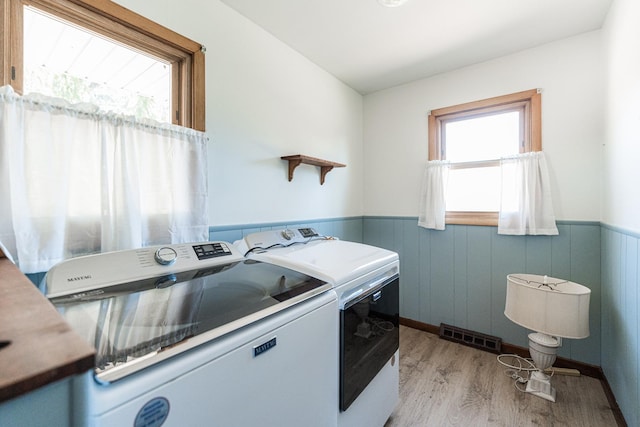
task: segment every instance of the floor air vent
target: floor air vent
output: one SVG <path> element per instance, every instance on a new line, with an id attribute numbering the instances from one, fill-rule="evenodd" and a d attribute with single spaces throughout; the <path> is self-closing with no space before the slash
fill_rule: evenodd
<path id="1" fill-rule="evenodd" d="M 501 354 L 501 338 L 495 337 L 449 325 L 444 324 L 440 324 L 440 338 L 466 345 L 494 353 Z"/>

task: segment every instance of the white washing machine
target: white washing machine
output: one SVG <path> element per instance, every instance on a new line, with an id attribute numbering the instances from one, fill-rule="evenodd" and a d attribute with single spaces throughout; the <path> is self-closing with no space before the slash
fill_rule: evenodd
<path id="1" fill-rule="evenodd" d="M 250 234 L 233 244 L 248 258 L 258 260 L 289 268 L 330 283 L 338 296 L 338 309 L 336 316 L 339 320 L 339 327 L 336 339 L 339 343 L 338 360 L 339 396 L 336 404 L 337 422 L 340 427 L 382 427 L 395 408 L 399 397 L 399 259 L 397 253 L 373 246 L 321 236 L 312 228 L 291 229 L 266 231 Z"/>
<path id="2" fill-rule="evenodd" d="M 337 300 L 330 284 L 297 271 L 244 258 L 233 246 L 223 241 L 150 247 L 71 259 L 53 267 L 46 277 L 46 295 L 69 324 L 97 350 L 95 369 L 74 380 L 72 400 L 75 426 L 131 426 L 135 427 L 208 426 L 241 427 L 257 425 L 326 427 L 336 425 L 334 412 L 338 345 L 335 340 Z"/>

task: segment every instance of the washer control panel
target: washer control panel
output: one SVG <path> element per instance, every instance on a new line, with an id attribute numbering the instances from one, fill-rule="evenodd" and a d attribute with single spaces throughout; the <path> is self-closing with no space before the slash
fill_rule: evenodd
<path id="1" fill-rule="evenodd" d="M 232 253 L 227 244 L 222 242 L 215 242 L 199 245 L 194 245 L 193 248 L 199 260 L 207 259 L 217 257 L 229 255 Z"/>
<path id="2" fill-rule="evenodd" d="M 212 241 L 151 246 L 135 249 L 103 253 L 68 259 L 56 265 L 46 274 L 45 295 L 50 298 L 82 292 L 90 292 L 103 287 L 116 285 L 154 277 L 165 277 L 185 271 L 196 270 L 242 261 L 244 257 L 234 246 L 226 242 Z"/>

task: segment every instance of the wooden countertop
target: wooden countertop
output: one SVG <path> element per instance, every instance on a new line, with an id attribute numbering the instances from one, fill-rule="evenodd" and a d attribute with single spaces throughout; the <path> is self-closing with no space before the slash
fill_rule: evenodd
<path id="1" fill-rule="evenodd" d="M 24 274 L 0 252 L 0 402 L 8 400 L 58 380 L 93 369 L 95 350 L 78 335 L 69 326 L 50 303 Z"/>

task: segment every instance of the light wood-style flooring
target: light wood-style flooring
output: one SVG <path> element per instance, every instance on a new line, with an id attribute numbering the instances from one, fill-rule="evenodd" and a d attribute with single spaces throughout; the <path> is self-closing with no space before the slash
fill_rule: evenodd
<path id="1" fill-rule="evenodd" d="M 551 381 L 557 391 L 557 400 L 553 403 L 533 395 L 520 392 L 514 388 L 514 380 L 505 374 L 506 368 L 498 363 L 494 354 L 440 339 L 437 335 L 407 327 L 401 325 L 400 336 L 400 402 L 384 427 L 457 426 L 525 426 L 616 427 L 617 423 L 599 379 L 583 376 L 578 377 L 555 375 Z"/>

